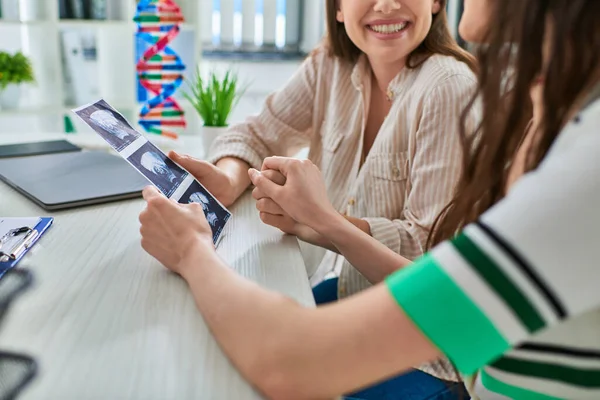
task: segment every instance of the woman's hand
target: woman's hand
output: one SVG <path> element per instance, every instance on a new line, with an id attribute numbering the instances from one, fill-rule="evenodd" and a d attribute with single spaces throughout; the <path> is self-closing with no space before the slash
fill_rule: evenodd
<path id="1" fill-rule="evenodd" d="M 185 155 L 181 155 L 171 150 L 168 157 L 170 158 L 190 173 L 226 207 L 231 206 L 243 192 L 247 187 L 249 183 L 246 176 L 239 182 L 240 179 L 236 179 L 235 174 L 228 173 L 228 169 L 234 171 L 238 169 L 245 172 L 249 166 L 241 160 L 225 159 L 219 162 L 219 166 Z M 226 165 L 221 169 L 221 163 L 238 164 L 243 164 L 242 168 L 237 165 Z"/>
<path id="2" fill-rule="evenodd" d="M 253 198 L 257 200 L 256 205 L 257 210 L 259 211 L 261 220 L 266 224 L 277 228 L 287 234 L 299 236 L 299 229 L 302 225 L 293 219 L 272 199 L 265 194 L 260 188 L 256 187 L 252 193 Z M 262 172 L 263 176 L 278 185 L 283 186 L 287 180 L 280 172 L 273 170 L 266 170 Z"/>
<path id="3" fill-rule="evenodd" d="M 271 157 L 264 160 L 262 173 L 250 168 L 249 173 L 252 182 L 256 187 L 255 198 L 268 198 L 259 205 L 261 212 L 272 215 L 267 217 L 272 223 L 268 223 L 290 233 L 297 229 L 299 224 L 308 226 L 318 232 L 318 227 L 340 216 L 329 201 L 324 183 L 318 168 L 311 161 L 277 157 Z M 285 178 L 285 183 L 278 183 L 269 178 L 273 173 L 269 170 L 277 172 Z"/>
<path id="4" fill-rule="evenodd" d="M 252 195 L 257 200 L 256 207 L 260 214 L 261 220 L 266 224 L 274 227 L 289 235 L 293 235 L 305 242 L 337 252 L 337 248 L 327 239 L 308 226 L 300 223 L 289 216 L 290 215 L 272 199 L 262 192 L 260 188 L 256 187 L 253 191 Z M 273 170 L 263 170 L 262 175 L 276 184 L 281 186 L 285 184 L 286 179 L 280 172 Z"/>
<path id="5" fill-rule="evenodd" d="M 146 187 L 142 193 L 147 203 L 146 209 L 141 212 L 139 219 L 141 226 L 140 231 L 142 238 L 141 242 L 143 249 L 172 271 L 181 275 L 185 272 L 183 266 L 191 263 L 185 263 L 186 258 L 199 247 L 205 249 L 206 252 L 214 252 L 213 238 L 211 229 L 206 219 L 201 205 L 196 203 L 188 204 L 179 204 L 165 197 L 155 187 Z"/>

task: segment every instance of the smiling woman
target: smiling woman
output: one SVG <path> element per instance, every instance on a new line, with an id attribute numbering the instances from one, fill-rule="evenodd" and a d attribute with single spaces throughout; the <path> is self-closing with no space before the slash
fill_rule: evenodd
<path id="1" fill-rule="evenodd" d="M 428 1 L 412 0 L 402 2 L 390 0 L 377 2 L 376 8 L 384 15 L 394 15 L 385 19 L 377 15 L 366 17 L 366 10 L 374 8 L 371 2 L 361 2 L 353 0 L 327 0 L 328 26 L 329 35 L 327 41 L 331 52 L 335 55 L 354 62 L 364 53 L 376 57 L 383 57 L 390 61 L 405 61 L 408 66 L 418 65 L 419 56 L 438 54 L 450 56 L 468 65 L 472 70 L 476 70 L 476 63 L 471 55 L 460 48 L 450 33 L 446 10 L 447 0 Z M 401 42 L 394 39 L 405 38 Z M 385 41 L 394 41 L 394 43 L 385 43 Z"/>

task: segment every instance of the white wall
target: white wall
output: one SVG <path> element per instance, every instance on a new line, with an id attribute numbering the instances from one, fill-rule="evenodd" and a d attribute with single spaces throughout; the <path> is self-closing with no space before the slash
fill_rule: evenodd
<path id="1" fill-rule="evenodd" d="M 325 26 L 326 13 L 325 12 L 325 0 L 304 0 L 303 37 L 301 46 L 301 50 L 308 53 L 318 44 L 326 31 Z"/>
<path id="2" fill-rule="evenodd" d="M 227 69 L 231 69 L 237 72 L 242 85 L 248 85 L 245 94 L 234 111 L 230 120 L 233 123 L 242 121 L 249 115 L 254 115 L 260 111 L 265 100 L 268 95 L 282 87 L 291 77 L 303 60 L 294 61 L 276 62 L 272 61 L 268 62 L 216 61 L 210 61 L 206 60 L 201 63 L 201 67 L 203 71 L 215 71 L 218 73 L 224 73 Z"/>

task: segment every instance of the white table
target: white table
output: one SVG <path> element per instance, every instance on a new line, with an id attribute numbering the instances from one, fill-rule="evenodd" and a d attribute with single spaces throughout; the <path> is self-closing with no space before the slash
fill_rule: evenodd
<path id="1" fill-rule="evenodd" d="M 19 265 L 34 271 L 35 285 L 17 300 L 0 328 L 0 349 L 29 353 L 39 362 L 39 375 L 23 395 L 23 399 L 59 399 L 63 400 L 110 399 L 224 399 L 256 399 L 261 398 L 230 364 L 207 329 L 183 280 L 167 271 L 141 249 L 138 216 L 144 205 L 141 199 L 54 213 L 55 224 Z M 231 210 L 234 216 L 226 228 L 219 252 L 236 271 L 266 287 L 283 293 L 308 306 L 313 304 L 304 264 L 295 238 L 283 235 L 259 221 L 252 198 L 247 193 Z M 0 213 L 4 216 L 35 216 L 49 214 L 0 182 Z M 4 142 L 16 141 L 6 135 Z"/>

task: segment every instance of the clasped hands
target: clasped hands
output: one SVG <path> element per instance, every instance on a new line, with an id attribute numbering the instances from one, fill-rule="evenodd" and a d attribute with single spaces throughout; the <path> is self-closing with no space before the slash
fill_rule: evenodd
<path id="1" fill-rule="evenodd" d="M 328 199 L 326 188 L 320 171 L 311 161 L 280 157 L 269 157 L 264 160 L 261 170 L 249 169 L 249 176 L 255 186 L 253 197 L 257 200 L 256 207 L 260 213 L 260 217 L 263 222 L 279 229 L 288 234 L 294 235 L 304 241 L 311 242 L 321 229 L 333 220 L 339 215 Z"/>

